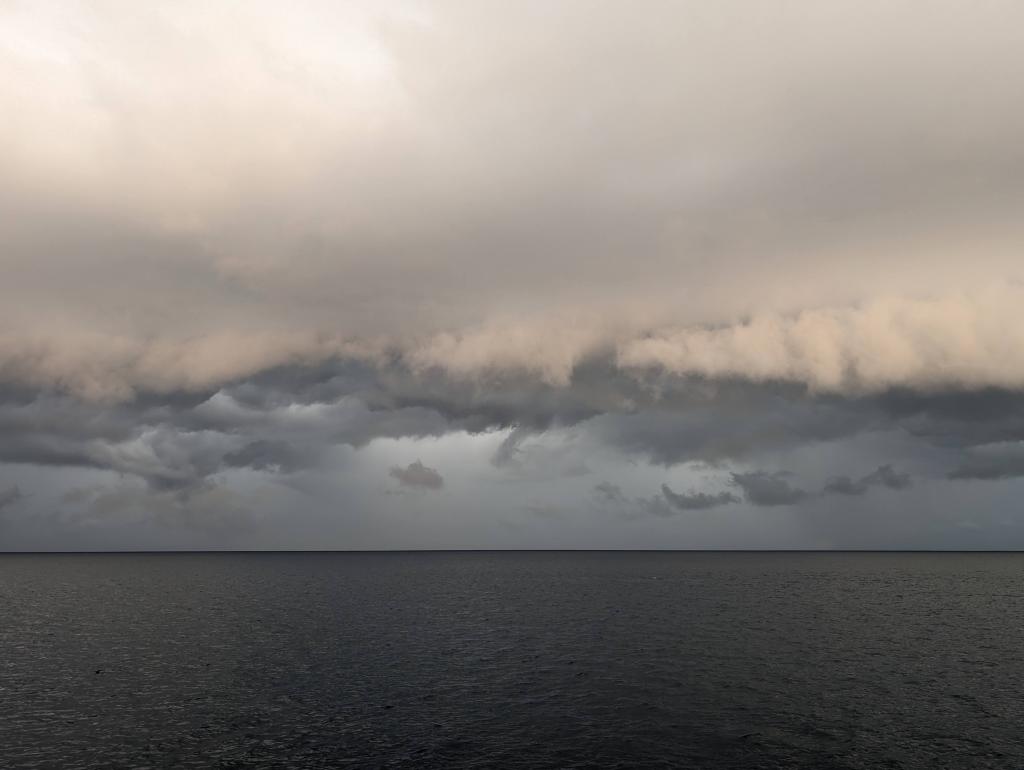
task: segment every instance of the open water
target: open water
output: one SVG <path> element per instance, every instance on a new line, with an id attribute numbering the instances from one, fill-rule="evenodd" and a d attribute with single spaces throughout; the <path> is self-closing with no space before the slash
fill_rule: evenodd
<path id="1" fill-rule="evenodd" d="M 3 555 L 0 563 L 0 768 L 180 767 L 477 767 L 922 768 L 1024 768 L 1024 554 L 442 552 L 430 553 Z"/>

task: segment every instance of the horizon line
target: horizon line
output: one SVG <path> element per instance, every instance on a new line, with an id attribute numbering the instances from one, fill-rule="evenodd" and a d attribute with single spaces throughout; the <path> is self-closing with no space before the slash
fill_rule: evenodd
<path id="1" fill-rule="evenodd" d="M 991 553 L 996 554 L 1024 554 L 1024 549 L 900 548 L 681 548 L 451 548 L 444 549 L 418 548 L 396 549 L 173 549 L 39 550 L 0 550 L 0 556 L 35 555 L 74 555 L 235 554 L 432 554 L 477 553 L 716 553 L 767 553 L 814 554 L 847 553 L 885 554 L 913 553 L 932 554 L 940 553 L 963 554 Z"/>

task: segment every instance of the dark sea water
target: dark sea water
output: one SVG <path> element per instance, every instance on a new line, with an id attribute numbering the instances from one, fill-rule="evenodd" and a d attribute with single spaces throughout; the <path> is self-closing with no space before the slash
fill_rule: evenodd
<path id="1" fill-rule="evenodd" d="M 401 554 L 0 555 L 0 767 L 702 767 L 923 768 L 1024 767 L 1024 555 L 980 554 L 478 552 Z"/>

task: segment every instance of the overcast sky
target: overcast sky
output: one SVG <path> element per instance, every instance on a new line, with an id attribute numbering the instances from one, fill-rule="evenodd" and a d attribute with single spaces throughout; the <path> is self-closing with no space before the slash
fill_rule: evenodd
<path id="1" fill-rule="evenodd" d="M 0 549 L 245 548 L 1024 548 L 1024 4 L 1011 0 L 664 1 L 372 2 L 15 2 L 0 7 Z"/>

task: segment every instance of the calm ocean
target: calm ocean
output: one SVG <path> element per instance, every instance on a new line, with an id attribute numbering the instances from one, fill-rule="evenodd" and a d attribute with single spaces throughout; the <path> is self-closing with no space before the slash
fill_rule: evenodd
<path id="1" fill-rule="evenodd" d="M 922 768 L 1024 767 L 1024 554 L 467 552 L 463 553 L 0 555 L 0 768 L 173 767 L 479 767 Z"/>

